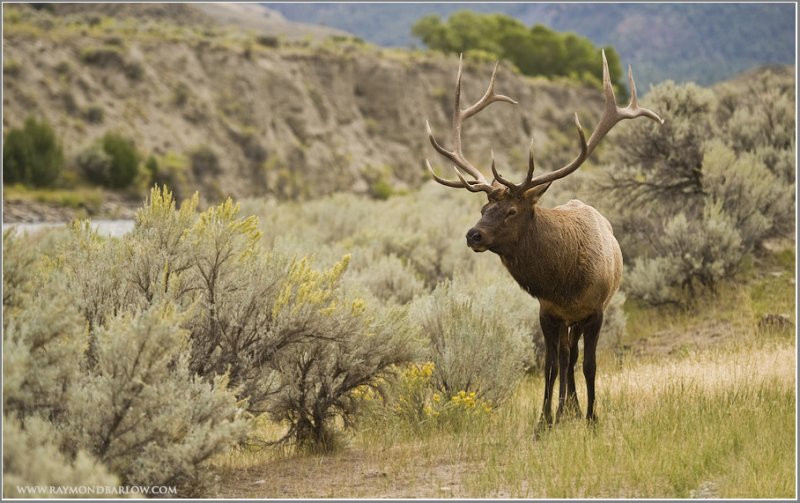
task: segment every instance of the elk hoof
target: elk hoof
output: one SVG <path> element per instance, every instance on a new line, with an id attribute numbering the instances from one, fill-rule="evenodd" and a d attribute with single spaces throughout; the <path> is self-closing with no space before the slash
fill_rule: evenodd
<path id="1" fill-rule="evenodd" d="M 545 419 L 547 418 L 541 417 L 537 423 L 532 436 L 532 440 L 536 441 L 540 440 L 547 431 L 552 428 L 552 418 Z"/>
<path id="2" fill-rule="evenodd" d="M 583 416 L 577 397 L 573 397 L 567 400 L 564 405 L 563 415 L 568 418 L 577 419 L 581 419 Z"/>

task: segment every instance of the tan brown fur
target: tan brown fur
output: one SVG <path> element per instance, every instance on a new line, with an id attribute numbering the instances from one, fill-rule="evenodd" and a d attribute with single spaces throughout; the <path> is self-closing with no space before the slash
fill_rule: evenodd
<path id="1" fill-rule="evenodd" d="M 628 72 L 631 96 L 629 105 L 623 108 L 617 106 L 606 58 L 603 52 L 603 84 L 606 106 L 588 141 L 576 113 L 575 124 L 580 144 L 580 152 L 576 158 L 559 168 L 534 177 L 533 144 L 530 151 L 527 174 L 520 184 L 513 183 L 498 172 L 492 153 L 491 171 L 494 178 L 491 182 L 463 156 L 461 134 L 463 122 L 496 102 L 516 103 L 512 98 L 494 93 L 497 64 L 482 99 L 464 110 L 460 105 L 462 66 L 459 62 L 452 126 L 452 149 L 445 148 L 434 136 L 430 126 L 426 123 L 429 139 L 435 150 L 453 163 L 457 181 L 439 177 L 426 160 L 427 168 L 438 183 L 450 187 L 485 193 L 489 201 L 482 210 L 482 219 L 466 234 L 467 244 L 476 252 L 491 251 L 499 255 L 504 265 L 523 289 L 540 301 L 540 323 L 545 341 L 545 390 L 540 427 L 552 425 L 551 403 L 556 376 L 560 374 L 557 420 L 567 408 L 580 413 L 573 370 L 577 360 L 579 338 L 584 337 L 583 371 L 587 387 L 587 419 L 594 421 L 596 350 L 605 310 L 620 285 L 622 273 L 622 255 L 609 222 L 593 208 L 575 199 L 553 209 L 539 208 L 537 202 L 553 181 L 566 177 L 581 166 L 608 132 L 622 120 L 646 117 L 660 123 L 664 122 L 655 112 L 639 106 L 631 68 Z"/>

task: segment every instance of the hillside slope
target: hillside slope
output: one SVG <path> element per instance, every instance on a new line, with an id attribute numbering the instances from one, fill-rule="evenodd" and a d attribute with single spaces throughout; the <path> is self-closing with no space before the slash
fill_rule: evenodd
<path id="1" fill-rule="evenodd" d="M 63 16 L 6 8 L 4 23 L 4 130 L 20 125 L 28 115 L 45 117 L 55 126 L 69 160 L 107 131 L 115 130 L 133 139 L 143 156 L 153 154 L 162 159 L 189 158 L 204 147 L 215 153 L 218 165 L 192 167 L 182 174 L 188 188 L 198 185 L 209 198 L 270 193 L 285 197 L 312 196 L 343 190 L 368 191 L 380 182 L 398 188 L 417 185 L 426 179 L 423 158 L 436 159 L 425 132 L 426 118 L 445 142 L 449 136 L 449 120 L 457 62 L 455 58 L 385 50 L 343 39 L 311 47 L 301 42 L 282 42 L 280 48 L 252 33 L 209 27 L 182 26 L 159 19 L 142 22 L 104 16 Z M 495 149 L 500 167 L 512 172 L 522 172 L 531 135 L 536 141 L 543 169 L 574 156 L 578 145 L 571 124 L 572 111 L 578 111 L 585 127 L 590 127 L 603 106 L 600 91 L 521 77 L 500 66 L 497 89 L 519 100 L 520 106 L 495 105 L 465 127 L 465 152 L 479 165 L 488 166 L 489 148 Z M 466 62 L 464 92 L 467 100 L 476 100 L 489 80 L 491 63 Z"/>
<path id="2" fill-rule="evenodd" d="M 420 18 L 431 13 L 445 17 L 459 10 L 468 9 L 483 13 L 504 13 L 519 19 L 528 25 L 542 23 L 560 31 L 572 31 L 588 38 L 598 45 L 611 45 L 616 48 L 625 64 L 630 63 L 636 67 L 641 90 L 646 91 L 651 84 L 664 80 L 689 81 L 707 85 L 723 80 L 754 66 L 766 64 L 793 64 L 795 60 L 795 14 L 793 5 L 772 3 L 714 4 L 663 3 L 645 4 L 528 3 L 438 4 L 376 4 L 372 5 L 284 3 L 265 5 L 291 19 L 343 29 L 372 42 L 385 46 L 407 46 L 420 43 L 411 37 L 411 26 Z"/>

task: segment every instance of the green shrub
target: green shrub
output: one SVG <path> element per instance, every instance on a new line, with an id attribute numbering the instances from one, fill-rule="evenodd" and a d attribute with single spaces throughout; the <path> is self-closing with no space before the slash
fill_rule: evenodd
<path id="1" fill-rule="evenodd" d="M 77 155 L 75 159 L 76 166 L 86 179 L 93 183 L 110 188 L 119 189 L 128 188 L 136 179 L 139 173 L 140 157 L 134 146 L 133 141 L 110 131 L 97 141 L 86 148 Z"/>
<path id="2" fill-rule="evenodd" d="M 588 80 L 599 87 L 601 83 L 602 63 L 599 52 L 601 48 L 597 47 L 589 40 L 572 33 L 559 33 L 541 24 L 528 27 L 518 20 L 503 14 L 479 14 L 465 9 L 451 14 L 444 23 L 438 15 L 428 15 L 417 21 L 412 28 L 412 34 L 433 50 L 458 54 L 466 52 L 484 60 L 488 57 L 510 61 L 525 75 L 555 77 L 573 76 L 584 81 Z M 605 48 L 612 83 L 623 100 L 626 94 L 621 65 L 615 50 L 611 46 Z"/>
<path id="3" fill-rule="evenodd" d="M 130 80 L 137 81 L 141 80 L 144 74 L 144 68 L 142 64 L 136 61 L 132 61 L 126 63 L 124 67 L 124 73 Z"/>
<path id="4" fill-rule="evenodd" d="M 176 200 L 183 201 L 190 197 L 191 193 L 189 178 L 189 161 L 185 156 L 171 152 L 167 152 L 164 156 L 149 156 L 145 166 L 147 173 L 150 177 L 149 184 L 164 187 L 169 187 Z"/>
<path id="5" fill-rule="evenodd" d="M 77 154 L 74 161 L 76 169 L 84 178 L 93 183 L 106 186 L 110 177 L 112 159 L 105 151 L 100 143 L 93 143 Z"/>
<path id="6" fill-rule="evenodd" d="M 173 91 L 172 102 L 178 107 L 183 107 L 187 103 L 189 98 L 190 92 L 189 86 L 183 82 L 179 82 L 175 87 Z"/>
<path id="7" fill-rule="evenodd" d="M 73 71 L 72 67 L 69 61 L 64 60 L 58 63 L 55 67 L 56 72 L 62 77 L 66 77 L 70 75 Z"/>
<path id="8" fill-rule="evenodd" d="M 196 179 L 201 180 L 219 176 L 221 172 L 218 156 L 212 148 L 206 145 L 202 145 L 195 148 L 189 152 L 189 159 L 192 172 Z"/>
<path id="9" fill-rule="evenodd" d="M 84 110 L 83 114 L 86 120 L 91 123 L 102 123 L 104 118 L 104 110 L 101 106 L 97 105 L 91 105 Z"/>
<path id="10" fill-rule="evenodd" d="M 12 77 L 16 76 L 20 74 L 22 70 L 22 66 L 17 60 L 6 59 L 3 63 L 3 72 L 4 76 Z"/>
<path id="11" fill-rule="evenodd" d="M 115 133 L 106 133 L 101 140 L 103 150 L 108 154 L 111 159 L 110 173 L 107 181 L 107 185 L 112 188 L 127 188 L 135 179 L 138 173 L 140 158 L 132 140 Z"/>
<path id="12" fill-rule="evenodd" d="M 82 49 L 79 56 L 82 62 L 89 64 L 106 67 L 116 68 L 122 68 L 125 63 L 125 59 L 121 49 L 113 44 L 104 46 L 87 48 Z"/>
<path id="13" fill-rule="evenodd" d="M 38 187 L 52 187 L 58 182 L 64 162 L 63 150 L 50 124 L 45 120 L 40 121 L 32 117 L 26 119 L 22 129 L 12 129 L 5 135 L 3 150 L 3 183 L 21 183 Z"/>
<path id="14" fill-rule="evenodd" d="M 260 45 L 265 47 L 274 48 L 279 47 L 280 41 L 278 37 L 269 35 L 258 35 L 256 38 L 256 42 Z"/>

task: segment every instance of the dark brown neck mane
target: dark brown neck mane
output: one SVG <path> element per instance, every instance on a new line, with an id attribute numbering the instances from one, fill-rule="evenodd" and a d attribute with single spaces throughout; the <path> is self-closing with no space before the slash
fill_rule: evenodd
<path id="1" fill-rule="evenodd" d="M 518 242 L 506 248 L 496 250 L 506 268 L 522 288 L 535 298 L 542 299 L 558 304 L 563 304 L 580 292 L 585 274 L 580 266 L 579 253 L 582 246 L 579 237 L 580 232 L 558 210 L 536 207 L 531 215 L 527 231 L 521 236 Z"/>

